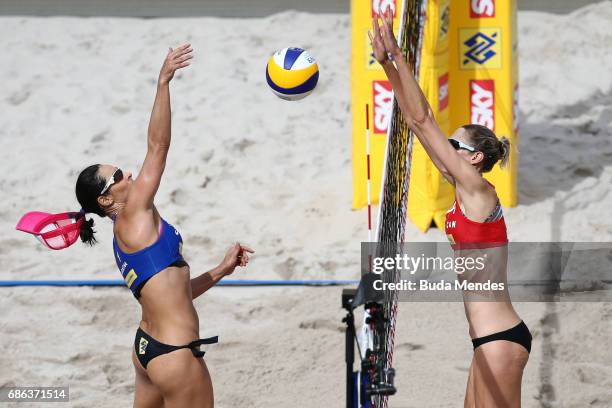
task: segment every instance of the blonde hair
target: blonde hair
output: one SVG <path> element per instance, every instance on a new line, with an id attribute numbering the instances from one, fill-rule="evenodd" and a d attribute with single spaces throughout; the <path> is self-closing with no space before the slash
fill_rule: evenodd
<path id="1" fill-rule="evenodd" d="M 481 170 L 484 173 L 489 172 L 498 161 L 500 162 L 500 166 L 504 167 L 508 164 L 510 152 L 510 142 L 508 138 L 504 136 L 499 139 L 496 136 L 491 130 L 484 126 L 475 124 L 471 124 L 462 126 L 467 132 L 475 149 L 483 153 L 484 157 Z"/>

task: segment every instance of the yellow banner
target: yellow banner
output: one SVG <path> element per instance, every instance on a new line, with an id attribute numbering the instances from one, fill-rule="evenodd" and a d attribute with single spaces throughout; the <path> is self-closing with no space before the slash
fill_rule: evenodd
<path id="1" fill-rule="evenodd" d="M 452 2 L 450 17 L 450 44 L 449 53 L 450 71 L 449 75 L 450 93 L 450 122 L 451 130 L 468 123 L 474 123 L 486 126 L 495 132 L 498 137 L 507 136 L 512 146 L 509 165 L 504 171 L 497 165 L 486 176 L 495 186 L 503 206 L 513 206 L 517 204 L 518 146 L 518 67 L 516 21 L 516 0 L 466 0 Z"/>
<path id="2" fill-rule="evenodd" d="M 371 191 L 372 203 L 377 203 L 379 198 L 386 145 L 387 130 L 391 119 L 393 102 L 393 95 L 391 86 L 378 62 L 374 59 L 368 35 L 372 25 L 372 18 L 378 14 L 379 7 L 384 11 L 389 5 L 392 9 L 394 14 L 394 26 L 397 34 L 400 22 L 401 0 L 351 0 L 352 37 L 351 58 L 351 101 L 353 121 L 352 126 L 353 201 L 353 208 L 358 209 L 367 205 L 367 174 L 366 151 L 366 104 L 369 104 L 369 116 L 371 147 Z"/>
<path id="3" fill-rule="evenodd" d="M 449 123 L 449 61 L 448 57 L 449 43 L 449 0 L 430 0 L 427 5 L 420 65 L 419 72 L 419 80 L 420 86 L 433 111 L 442 131 L 448 134 L 450 130 Z M 413 147 L 408 204 L 408 214 L 412 222 L 423 231 L 427 230 L 432 224 L 432 220 L 439 226 L 443 226 L 446 213 L 453 201 L 453 187 L 441 174 L 428 156 L 420 142 L 415 137 Z"/>
<path id="4" fill-rule="evenodd" d="M 459 126 L 470 123 L 477 123 L 491 128 L 499 137 L 507 136 L 513 146 L 508 167 L 503 171 L 497 165 L 486 177 L 495 185 L 503 206 L 515 206 L 517 201 L 518 143 L 518 64 L 516 34 L 516 0 L 453 0 L 451 7 L 450 0 L 428 0 L 419 78 L 420 85 L 443 131 L 450 135 Z M 367 180 L 365 130 L 365 104 L 370 104 L 372 203 L 378 203 L 386 144 L 387 128 L 391 120 L 393 97 L 391 87 L 378 63 L 374 60 L 367 33 L 379 6 L 384 10 L 389 4 L 394 11 L 396 32 L 399 28 L 401 0 L 351 0 L 352 28 L 351 89 L 353 120 L 353 209 L 361 208 L 367 204 Z M 445 215 L 454 198 L 453 188 L 441 175 L 428 157 L 419 142 L 414 139 L 408 207 L 408 214 L 414 224 L 422 230 L 429 228 L 433 220 L 439 228 L 443 228 Z"/>

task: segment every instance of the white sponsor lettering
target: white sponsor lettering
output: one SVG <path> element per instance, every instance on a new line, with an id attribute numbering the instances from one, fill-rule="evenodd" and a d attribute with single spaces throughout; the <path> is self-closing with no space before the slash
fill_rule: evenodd
<path id="1" fill-rule="evenodd" d="M 374 124 L 376 133 L 383 133 L 387 131 L 391 119 L 393 102 L 393 91 L 386 88 L 378 82 L 374 82 Z"/>
<path id="2" fill-rule="evenodd" d="M 379 14 L 379 8 L 384 14 L 389 6 L 390 7 L 394 17 L 395 15 L 395 11 L 396 7 L 395 0 L 372 0 L 372 9 L 373 13 L 371 14 Z"/>
<path id="3" fill-rule="evenodd" d="M 444 83 L 440 86 L 439 91 L 439 104 L 441 108 L 442 109 L 446 107 L 447 106 L 448 88 L 448 83 Z"/>
<path id="4" fill-rule="evenodd" d="M 480 86 L 477 81 L 471 81 L 471 122 L 475 124 L 479 124 L 493 130 L 494 128 L 494 105 L 493 92 Z"/>
<path id="5" fill-rule="evenodd" d="M 473 13 L 480 16 L 484 16 L 491 17 L 495 15 L 495 9 L 494 0 L 471 0 L 471 8 Z"/>
<path id="6" fill-rule="evenodd" d="M 442 85 L 439 90 L 439 98 L 440 100 L 444 100 L 448 95 L 448 84 L 446 83 Z"/>

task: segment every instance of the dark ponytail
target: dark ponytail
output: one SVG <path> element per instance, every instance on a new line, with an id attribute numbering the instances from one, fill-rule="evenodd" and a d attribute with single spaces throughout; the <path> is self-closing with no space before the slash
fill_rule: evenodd
<path id="1" fill-rule="evenodd" d="M 99 193 L 104 187 L 105 183 L 104 179 L 99 176 L 98 172 L 100 165 L 96 164 L 88 167 L 81 172 L 78 177 L 75 190 L 77 199 L 82 208 L 80 212 L 84 221 L 81 225 L 79 233 L 80 238 L 83 242 L 92 246 L 98 241 L 95 239 L 94 221 L 92 218 L 86 219 L 84 214 L 89 213 L 96 214 L 101 217 L 107 216 L 104 211 L 100 206 L 97 200 Z"/>
<path id="2" fill-rule="evenodd" d="M 475 124 L 470 124 L 462 126 L 468 133 L 473 145 L 476 149 L 484 154 L 484 159 L 482 163 L 481 171 L 484 173 L 489 172 L 499 160 L 501 167 L 505 167 L 508 163 L 510 151 L 510 141 L 505 137 L 498 139 L 496 136 L 491 130 L 484 126 Z"/>
<path id="3" fill-rule="evenodd" d="M 84 222 L 81 224 L 79 233 L 81 241 L 91 246 L 98 242 L 97 241 L 94 235 L 96 231 L 93 229 L 94 223 L 94 218 L 86 219 L 84 213 L 83 215 Z"/>

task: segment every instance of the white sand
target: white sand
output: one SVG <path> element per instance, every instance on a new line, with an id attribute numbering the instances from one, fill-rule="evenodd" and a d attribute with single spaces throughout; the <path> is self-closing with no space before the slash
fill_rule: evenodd
<path id="1" fill-rule="evenodd" d="M 350 26 L 348 15 L 317 15 L 287 12 L 263 19 L 179 19 L 157 20 L 55 18 L 0 18 L 0 42 L 3 55 L 0 67 L 0 185 L 4 204 L 0 210 L 0 279 L 118 279 L 112 255 L 110 222 L 96 220 L 100 245 L 91 249 L 78 244 L 66 251 L 48 251 L 13 227 L 25 210 L 75 211 L 74 183 L 79 170 L 95 162 L 111 163 L 136 171 L 145 153 L 147 124 L 155 89 L 154 84 L 166 47 L 190 40 L 195 50 L 195 63 L 173 81 L 173 145 L 157 204 L 164 217 L 179 227 L 185 240 L 185 252 L 194 276 L 217 263 L 231 240 L 242 239 L 258 249 L 250 268 L 233 276 L 246 279 L 357 279 L 360 241 L 365 235 L 365 212 L 350 212 L 350 128 L 349 83 Z M 520 206 L 506 211 L 510 237 L 514 241 L 554 240 L 611 241 L 612 223 L 606 215 L 612 200 L 611 88 L 612 2 L 604 2 L 562 17 L 532 12 L 520 13 L 521 131 Z M 220 334 L 221 344 L 209 348 L 207 358 L 219 407 L 342 406 L 344 399 L 344 344 L 339 288 L 312 289 L 216 288 L 196 301 L 203 336 Z M 111 407 L 131 405 L 133 386 L 130 348 L 139 318 L 138 306 L 126 289 L 55 288 L 0 288 L 1 334 L 0 385 L 71 385 L 72 407 Z M 612 354 L 604 345 L 612 335 L 612 305 L 602 303 L 516 304 L 534 334 L 534 348 L 525 374 L 523 403 L 527 407 L 612 407 Z M 398 394 L 391 399 L 393 407 L 461 407 L 471 349 L 461 304 L 401 304 L 396 358 Z M 300 103 L 286 103 L 273 96 L 264 81 L 266 57 L 275 49 L 290 45 L 307 47 L 318 59 L 322 75 L 316 93 Z M 410 224 L 407 239 L 443 240 L 439 230 L 422 235 Z"/>

